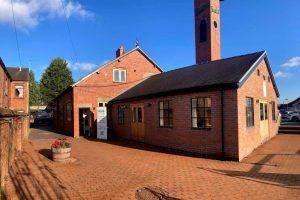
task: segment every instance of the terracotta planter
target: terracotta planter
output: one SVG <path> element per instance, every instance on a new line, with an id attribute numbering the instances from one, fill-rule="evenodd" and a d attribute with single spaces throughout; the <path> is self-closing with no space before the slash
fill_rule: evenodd
<path id="1" fill-rule="evenodd" d="M 53 161 L 58 162 L 65 162 L 69 160 L 71 155 L 71 148 L 52 148 L 52 155 Z"/>

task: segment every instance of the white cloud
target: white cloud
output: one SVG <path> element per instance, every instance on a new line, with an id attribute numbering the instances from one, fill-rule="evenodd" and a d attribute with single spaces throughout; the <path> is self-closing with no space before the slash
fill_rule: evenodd
<path id="1" fill-rule="evenodd" d="M 73 70 L 86 71 L 92 71 L 96 66 L 97 68 L 97 65 L 93 63 L 85 62 L 78 62 L 72 63 L 71 61 L 67 60 L 68 65 L 67 65 L 69 69 Z"/>
<path id="2" fill-rule="evenodd" d="M 274 74 L 275 78 L 287 78 L 291 76 L 291 74 L 289 73 L 284 72 L 280 71 L 279 70 L 276 74 L 275 72 L 275 76 Z"/>
<path id="3" fill-rule="evenodd" d="M 46 19 L 54 18 L 59 17 L 64 17 L 64 11 L 62 5 L 62 1 L 65 6 L 66 13 L 67 19 L 73 16 L 77 16 L 81 18 L 89 18 L 93 17 L 93 13 L 87 10 L 79 3 L 73 0 L 14 0 L 13 2 L 16 25 L 18 29 L 23 31 L 27 31 L 34 28 L 42 21 Z M 11 4 L 11 0 L 0 0 L 0 24 L 7 24 L 12 25 L 13 23 L 12 11 Z"/>
<path id="4" fill-rule="evenodd" d="M 76 70 L 89 71 L 93 70 L 97 65 L 92 63 L 82 63 L 76 62 L 72 67 L 72 69 Z"/>
<path id="5" fill-rule="evenodd" d="M 296 57 L 291 58 L 289 61 L 281 65 L 283 67 L 285 67 L 290 68 L 295 67 L 300 65 L 300 56 L 296 56 Z"/>

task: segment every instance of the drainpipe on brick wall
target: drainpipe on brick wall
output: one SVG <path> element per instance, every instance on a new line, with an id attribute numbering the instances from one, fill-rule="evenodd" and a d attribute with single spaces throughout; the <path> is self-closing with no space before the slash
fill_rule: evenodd
<path id="1" fill-rule="evenodd" d="M 224 126 L 224 90 L 222 87 L 221 92 L 221 137 L 222 143 L 221 141 L 222 145 L 222 159 L 225 160 L 225 141 Z"/>

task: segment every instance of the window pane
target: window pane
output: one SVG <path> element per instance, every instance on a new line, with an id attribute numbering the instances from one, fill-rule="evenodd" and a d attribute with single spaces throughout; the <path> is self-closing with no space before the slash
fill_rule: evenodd
<path id="1" fill-rule="evenodd" d="M 164 126 L 164 119 L 162 118 L 160 118 L 160 126 Z"/>
<path id="2" fill-rule="evenodd" d="M 159 114 L 160 126 L 166 126 L 168 127 L 173 125 L 173 114 L 172 105 L 171 101 L 163 101 L 159 102 Z"/>
<path id="3" fill-rule="evenodd" d="M 163 101 L 159 102 L 159 108 L 162 109 L 165 107 L 163 105 L 165 104 L 162 102 Z"/>
<path id="4" fill-rule="evenodd" d="M 253 98 L 247 97 L 246 98 L 246 126 L 249 127 L 254 126 L 254 111 L 253 102 Z"/>
<path id="5" fill-rule="evenodd" d="M 192 108 L 192 117 L 197 117 L 197 109 L 196 108 Z"/>
<path id="6" fill-rule="evenodd" d="M 23 98 L 23 86 L 15 86 L 15 96 L 21 98 Z"/>
<path id="7" fill-rule="evenodd" d="M 197 128 L 198 127 L 197 124 L 197 118 L 192 118 L 192 126 L 193 128 Z"/>
<path id="8" fill-rule="evenodd" d="M 260 103 L 260 120 L 263 121 L 264 119 L 264 108 L 263 103 Z"/>
<path id="9" fill-rule="evenodd" d="M 205 99 L 203 98 L 198 98 L 198 107 L 205 107 Z"/>
<path id="10" fill-rule="evenodd" d="M 132 122 L 136 122 L 136 108 L 133 108 L 132 113 Z"/>
<path id="11" fill-rule="evenodd" d="M 126 82 L 126 72 L 127 71 L 123 70 L 121 72 L 121 80 L 122 82 Z"/>
<path id="12" fill-rule="evenodd" d="M 196 108 L 197 106 L 197 99 L 192 99 L 192 108 Z"/>
<path id="13" fill-rule="evenodd" d="M 160 110 L 160 118 L 163 118 L 164 114 L 164 110 Z"/>
<path id="14" fill-rule="evenodd" d="M 206 108 L 205 111 L 205 117 L 207 118 L 211 118 L 211 109 L 210 108 Z"/>
<path id="15" fill-rule="evenodd" d="M 205 109 L 201 108 L 198 108 L 197 111 L 197 115 L 198 113 L 197 117 L 199 117 L 204 118 L 205 116 Z"/>
<path id="16" fill-rule="evenodd" d="M 211 119 L 209 117 L 206 121 L 206 127 L 211 127 L 212 126 L 211 121 Z"/>
<path id="17" fill-rule="evenodd" d="M 198 118 L 198 127 L 201 128 L 205 128 L 206 127 L 205 124 L 205 118 Z"/>
<path id="18" fill-rule="evenodd" d="M 139 107 L 138 110 L 138 122 L 142 122 L 142 108 Z"/>
<path id="19" fill-rule="evenodd" d="M 211 98 L 206 98 L 208 97 L 204 98 L 192 99 L 191 117 L 192 117 L 192 127 L 195 128 L 209 128 L 212 126 L 211 121 L 211 114 L 212 116 L 211 107 Z"/>
<path id="20" fill-rule="evenodd" d="M 275 120 L 276 120 L 276 117 L 275 114 L 276 116 L 275 111 L 275 102 L 272 102 L 272 119 Z"/>
<path id="21" fill-rule="evenodd" d="M 205 98 L 205 106 L 207 107 L 211 107 L 211 98 Z"/>
<path id="22" fill-rule="evenodd" d="M 268 105 L 266 103 L 264 106 L 265 118 L 266 121 L 268 118 Z"/>
<path id="23" fill-rule="evenodd" d="M 119 70 L 114 70 L 114 81 L 120 81 L 119 76 Z"/>

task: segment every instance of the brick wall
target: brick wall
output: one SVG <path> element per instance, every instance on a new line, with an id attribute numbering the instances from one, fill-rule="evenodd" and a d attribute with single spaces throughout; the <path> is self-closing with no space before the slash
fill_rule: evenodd
<path id="1" fill-rule="evenodd" d="M 4 70 L 3 67 L 5 66 L 0 67 L 0 89 L 1 87 L 0 94 L 0 107 L 7 108 L 9 107 L 10 101 L 9 103 L 10 87 L 10 80 L 8 76 Z M 0 64 L 1 66 L 1 62 Z"/>
<path id="2" fill-rule="evenodd" d="M 82 81 L 73 88 L 73 93 L 74 109 L 73 107 L 74 124 L 73 128 L 74 132 L 74 137 L 79 137 L 79 108 L 90 108 L 91 114 L 91 133 L 94 137 L 96 134 L 96 108 L 100 102 L 104 101 L 108 102 L 112 98 L 129 88 L 136 84 L 147 77 L 154 74 L 160 73 L 160 70 L 142 54 L 137 50 L 131 53 L 112 63 L 99 70 L 98 72 L 91 75 L 87 78 Z M 113 82 L 113 69 L 118 68 L 126 69 L 127 83 L 119 83 Z"/>
<path id="3" fill-rule="evenodd" d="M 15 110 L 21 110 L 25 112 L 26 113 L 28 113 L 29 109 L 29 91 L 28 82 L 26 81 L 12 81 L 10 87 L 10 109 Z M 23 98 L 19 98 L 15 96 L 15 86 L 17 86 L 18 85 L 22 85 L 23 87 L 24 95 L 23 93 Z"/>
<path id="4" fill-rule="evenodd" d="M 222 141 L 221 122 L 222 114 L 221 97 L 222 93 L 219 89 L 214 91 L 206 92 L 199 92 L 154 98 L 142 100 L 112 104 L 111 114 L 112 116 L 112 120 L 111 124 L 113 128 L 113 132 L 120 137 L 124 138 L 131 139 L 130 116 L 130 104 L 140 104 L 144 105 L 145 135 L 145 141 L 146 143 L 169 148 L 184 150 L 217 157 L 222 157 Z M 223 94 L 224 98 L 224 116 L 225 152 L 225 156 L 230 159 L 237 160 L 238 156 L 237 119 L 237 104 L 233 103 L 237 101 L 237 94 L 236 90 L 225 90 Z M 212 129 L 193 129 L 191 126 L 191 99 L 198 97 L 210 97 L 212 101 Z M 159 119 L 158 102 L 162 100 L 172 100 L 173 108 L 173 128 L 163 128 L 159 127 Z M 125 124 L 123 125 L 118 124 L 118 105 L 124 105 L 127 107 L 125 113 Z"/>
<path id="5" fill-rule="evenodd" d="M 22 143 L 24 139 L 26 139 L 29 130 L 28 125 L 28 116 L 24 115 L 20 115 L 13 111 L 6 109 L 0 108 L 0 180 L 1 188 L 4 188 L 6 177 L 7 179 L 9 168 L 13 162 L 16 154 L 22 149 Z"/>
<path id="6" fill-rule="evenodd" d="M 277 121 L 272 120 L 272 111 L 271 102 L 275 102 L 276 113 L 276 117 L 278 117 L 277 102 L 277 97 L 271 79 L 269 80 L 270 75 L 266 65 L 266 61 L 262 61 L 258 67 L 260 73 L 259 77 L 257 70 L 251 75 L 245 83 L 238 91 L 238 112 L 240 117 L 238 118 L 239 138 L 239 150 L 240 148 L 239 156 L 240 160 L 249 154 L 257 147 L 269 139 L 273 137 L 278 133 L 278 129 L 280 121 L 280 119 L 275 120 Z M 269 136 L 264 141 L 260 132 L 260 108 L 259 101 L 262 100 L 268 102 L 268 116 Z M 246 128 L 246 119 L 245 98 L 247 97 L 252 97 L 254 100 L 254 127 Z M 263 92 L 263 75 L 266 79 L 267 91 L 267 95 L 268 96 L 264 97 Z"/>
<path id="7" fill-rule="evenodd" d="M 73 132 L 73 88 L 70 88 L 70 89 L 58 98 L 56 99 L 54 103 L 55 105 L 53 119 L 54 124 L 54 129 L 66 135 L 68 135 L 72 136 Z M 70 107 L 71 111 L 67 111 Z M 67 113 L 70 112 L 70 114 Z"/>

